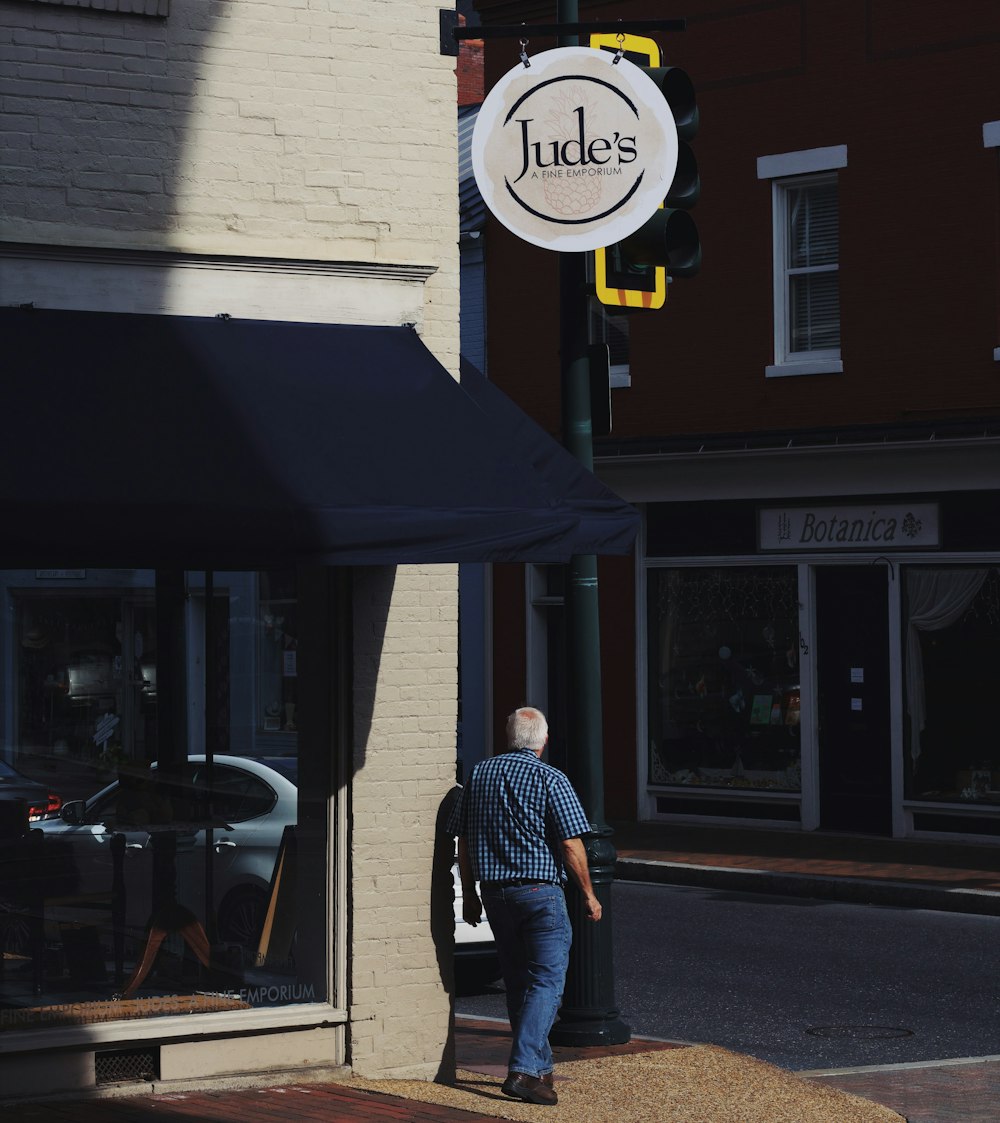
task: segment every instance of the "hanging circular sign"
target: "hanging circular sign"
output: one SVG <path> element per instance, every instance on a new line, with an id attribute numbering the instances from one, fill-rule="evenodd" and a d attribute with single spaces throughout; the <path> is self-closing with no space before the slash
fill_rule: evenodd
<path id="1" fill-rule="evenodd" d="M 498 220 L 520 238 L 541 247 L 562 252 L 588 251 L 616 243 L 639 228 L 663 202 L 675 174 L 678 147 L 675 123 L 661 91 L 640 68 L 605 51 L 582 47 L 566 47 L 543 52 L 505 74 L 488 94 L 479 112 L 472 140 L 473 170 L 483 200 Z"/>

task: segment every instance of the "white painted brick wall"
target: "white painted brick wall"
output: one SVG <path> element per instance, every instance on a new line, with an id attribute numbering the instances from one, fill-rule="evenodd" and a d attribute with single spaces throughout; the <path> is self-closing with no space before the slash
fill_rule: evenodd
<path id="1" fill-rule="evenodd" d="M 439 53 L 437 0 L 233 0 L 225 5 L 173 0 L 166 20 L 0 0 L 0 49 L 3 170 L 0 182 L 0 235 L 6 241 L 164 249 L 221 254 L 431 264 L 439 269 L 428 283 L 423 337 L 451 368 L 457 367 L 457 186 L 455 61 Z"/>
<path id="2" fill-rule="evenodd" d="M 352 822 L 353 953 L 351 967 L 352 1066 L 361 1074 L 433 1079 L 442 1067 L 449 1028 L 450 1002 L 442 983 L 438 954 L 448 953 L 430 938 L 435 824 L 440 805 L 455 783 L 457 660 L 457 568 L 450 565 L 357 571 L 355 605 L 355 732 Z M 450 915 L 438 915 L 435 919 L 450 934 Z M 434 907 L 450 914 L 450 900 L 434 901 Z"/>
<path id="3" fill-rule="evenodd" d="M 455 59 L 439 55 L 438 0 L 311 0 L 171 0 L 169 18 L 160 20 L 0 0 L 0 146 L 0 238 L 6 241 L 215 254 L 429 265 L 436 269 L 425 285 L 421 331 L 428 346 L 453 372 L 458 366 L 458 236 Z M 457 675 L 457 573 L 453 566 L 361 571 L 355 617 L 357 734 L 352 785 L 352 932 L 350 954 L 350 1059 L 360 1073 L 435 1077 L 445 1053 L 451 1009 L 430 928 L 431 870 L 437 809 L 454 782 Z"/>

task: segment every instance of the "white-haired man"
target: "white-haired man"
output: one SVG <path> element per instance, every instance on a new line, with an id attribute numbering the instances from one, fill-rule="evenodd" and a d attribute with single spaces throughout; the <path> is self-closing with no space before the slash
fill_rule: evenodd
<path id="1" fill-rule="evenodd" d="M 546 716 L 533 707 L 522 707 L 509 716 L 507 724 L 507 752 L 476 764 L 449 817 L 448 832 L 458 836 L 464 919 L 473 926 L 480 922 L 484 905 L 496 942 L 505 984 L 512 1037 L 508 1076 L 501 1089 L 506 1095 L 535 1104 L 554 1105 L 553 1064 L 548 1038 L 562 999 L 572 934 L 563 888 L 568 873 L 582 893 L 586 916 L 594 922 L 601 919 L 602 907 L 593 891 L 582 836 L 590 831 L 590 823 L 566 775 L 540 759 L 549 738 Z M 483 900 L 475 891 L 479 880 Z"/>

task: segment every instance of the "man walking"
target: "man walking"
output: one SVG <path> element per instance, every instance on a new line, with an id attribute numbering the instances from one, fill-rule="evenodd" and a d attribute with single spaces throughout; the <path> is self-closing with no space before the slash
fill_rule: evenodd
<path id="1" fill-rule="evenodd" d="M 582 836 L 591 828 L 578 798 L 566 776 L 540 759 L 548 739 L 547 718 L 536 708 L 524 707 L 511 714 L 507 723 L 507 752 L 476 764 L 449 817 L 447 831 L 458 836 L 464 920 L 474 926 L 481 920 L 483 905 L 495 937 L 504 980 L 513 1039 L 503 1094 L 535 1104 L 557 1104 L 552 1075 L 553 1065 L 548 1036 L 561 1004 L 572 934 L 563 888 L 567 871 L 583 895 L 585 913 L 591 921 L 601 920 L 602 908 L 593 891 Z M 480 881 L 482 902 L 475 890 Z"/>

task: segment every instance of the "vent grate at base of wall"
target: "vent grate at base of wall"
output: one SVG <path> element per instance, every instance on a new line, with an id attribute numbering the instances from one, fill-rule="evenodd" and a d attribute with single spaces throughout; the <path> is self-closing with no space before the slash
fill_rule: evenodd
<path id="1" fill-rule="evenodd" d="M 159 1079 L 159 1048 L 146 1048 L 146 1049 L 102 1051 L 95 1054 L 95 1077 L 97 1086 L 118 1083 L 141 1082 Z"/>

